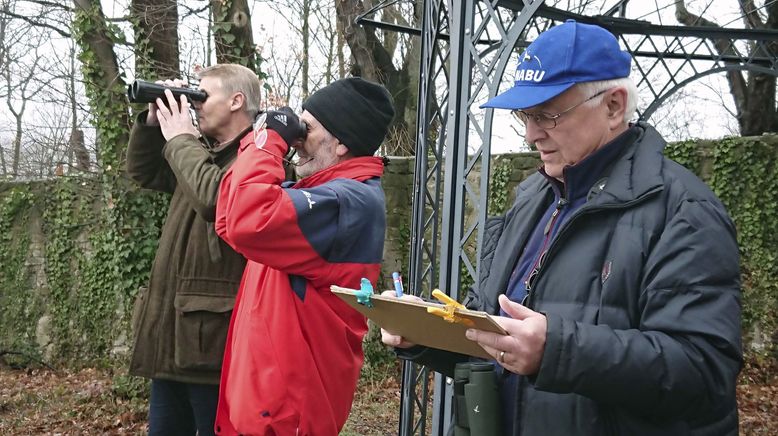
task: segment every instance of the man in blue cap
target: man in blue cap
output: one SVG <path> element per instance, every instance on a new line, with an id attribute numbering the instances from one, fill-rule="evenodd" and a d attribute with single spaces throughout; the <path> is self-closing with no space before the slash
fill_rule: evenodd
<path id="1" fill-rule="evenodd" d="M 507 336 L 471 329 L 466 334 L 495 358 L 500 388 L 503 434 L 526 435 L 736 435 L 739 428 L 734 384 L 742 362 L 741 342 L 739 260 L 734 227 L 722 204 L 704 183 L 683 167 L 661 155 L 666 141 L 645 122 L 630 123 L 637 101 L 636 87 L 629 78 L 631 56 L 621 50 L 615 37 L 601 27 L 569 21 L 543 33 L 521 54 L 513 87 L 482 106 L 511 110 L 526 126 L 526 140 L 539 151 L 543 167 L 519 186 L 515 203 L 507 215 L 488 220 L 478 292 L 469 292 L 465 305 L 494 314 Z M 383 330 L 383 342 L 397 347 L 399 357 L 416 360 L 450 376 L 456 363 L 469 357 L 415 345 Z"/>

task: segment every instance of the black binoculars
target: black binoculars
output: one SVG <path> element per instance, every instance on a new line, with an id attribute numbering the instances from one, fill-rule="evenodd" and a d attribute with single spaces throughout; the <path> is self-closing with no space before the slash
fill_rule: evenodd
<path id="1" fill-rule="evenodd" d="M 455 367 L 454 386 L 454 436 L 502 436 L 500 394 L 493 363 L 487 362 L 468 362 L 466 363 L 457 363 Z"/>
<path id="2" fill-rule="evenodd" d="M 207 97 L 207 93 L 203 90 L 180 87 L 169 87 L 161 84 L 140 80 L 136 80 L 128 86 L 127 93 L 128 99 L 130 103 L 155 103 L 157 98 L 161 98 L 163 102 L 167 102 L 163 91 L 168 88 L 173 94 L 177 101 L 179 100 L 181 95 L 185 95 L 189 101 L 205 101 Z"/>

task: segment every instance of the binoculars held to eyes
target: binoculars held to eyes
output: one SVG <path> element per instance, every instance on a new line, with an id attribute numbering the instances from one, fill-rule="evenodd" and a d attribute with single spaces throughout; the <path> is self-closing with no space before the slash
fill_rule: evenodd
<path id="1" fill-rule="evenodd" d="M 169 87 L 161 84 L 140 80 L 136 80 L 128 86 L 127 93 L 128 99 L 130 103 L 155 103 L 157 98 L 161 98 L 163 102 L 168 102 L 163 91 L 168 88 L 173 94 L 178 102 L 181 95 L 185 95 L 190 102 L 195 101 L 205 101 L 207 97 L 207 93 L 203 90 L 180 87 Z"/>

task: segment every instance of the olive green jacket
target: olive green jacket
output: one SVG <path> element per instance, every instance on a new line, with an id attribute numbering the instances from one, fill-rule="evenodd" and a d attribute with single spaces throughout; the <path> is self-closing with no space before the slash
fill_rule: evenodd
<path id="1" fill-rule="evenodd" d="M 225 341 L 235 297 L 245 265 L 245 259 L 234 251 L 216 235 L 213 224 L 219 184 L 224 174 L 237 156 L 238 144 L 250 131 L 240 134 L 237 139 L 208 150 L 201 141 L 189 134 L 178 135 L 166 143 L 159 127 L 145 125 L 146 111 L 139 116 L 131 132 L 127 157 L 127 174 L 144 188 L 173 193 L 154 261 L 148 287 L 140 290 L 134 306 L 132 321 L 134 344 L 130 370 L 133 375 L 192 383 L 218 384 Z"/>

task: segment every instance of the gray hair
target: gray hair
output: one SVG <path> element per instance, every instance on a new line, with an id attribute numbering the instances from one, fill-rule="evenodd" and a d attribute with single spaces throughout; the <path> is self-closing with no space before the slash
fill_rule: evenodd
<path id="1" fill-rule="evenodd" d="M 247 67 L 237 64 L 216 64 L 203 69 L 197 73 L 199 78 L 210 77 L 219 79 L 221 88 L 229 95 L 239 92 L 245 96 L 244 112 L 253 120 L 259 112 L 261 100 L 261 83 L 256 73 Z"/>
<path id="2" fill-rule="evenodd" d="M 627 99 L 624 117 L 624 122 L 627 123 L 631 120 L 636 111 L 637 105 L 638 90 L 633 80 L 628 77 L 613 79 L 579 83 L 576 85 L 582 94 L 586 96 L 591 96 L 606 90 L 617 87 L 622 87 L 626 89 L 627 95 Z M 597 105 L 601 100 L 602 96 L 590 100 L 584 105 Z"/>

